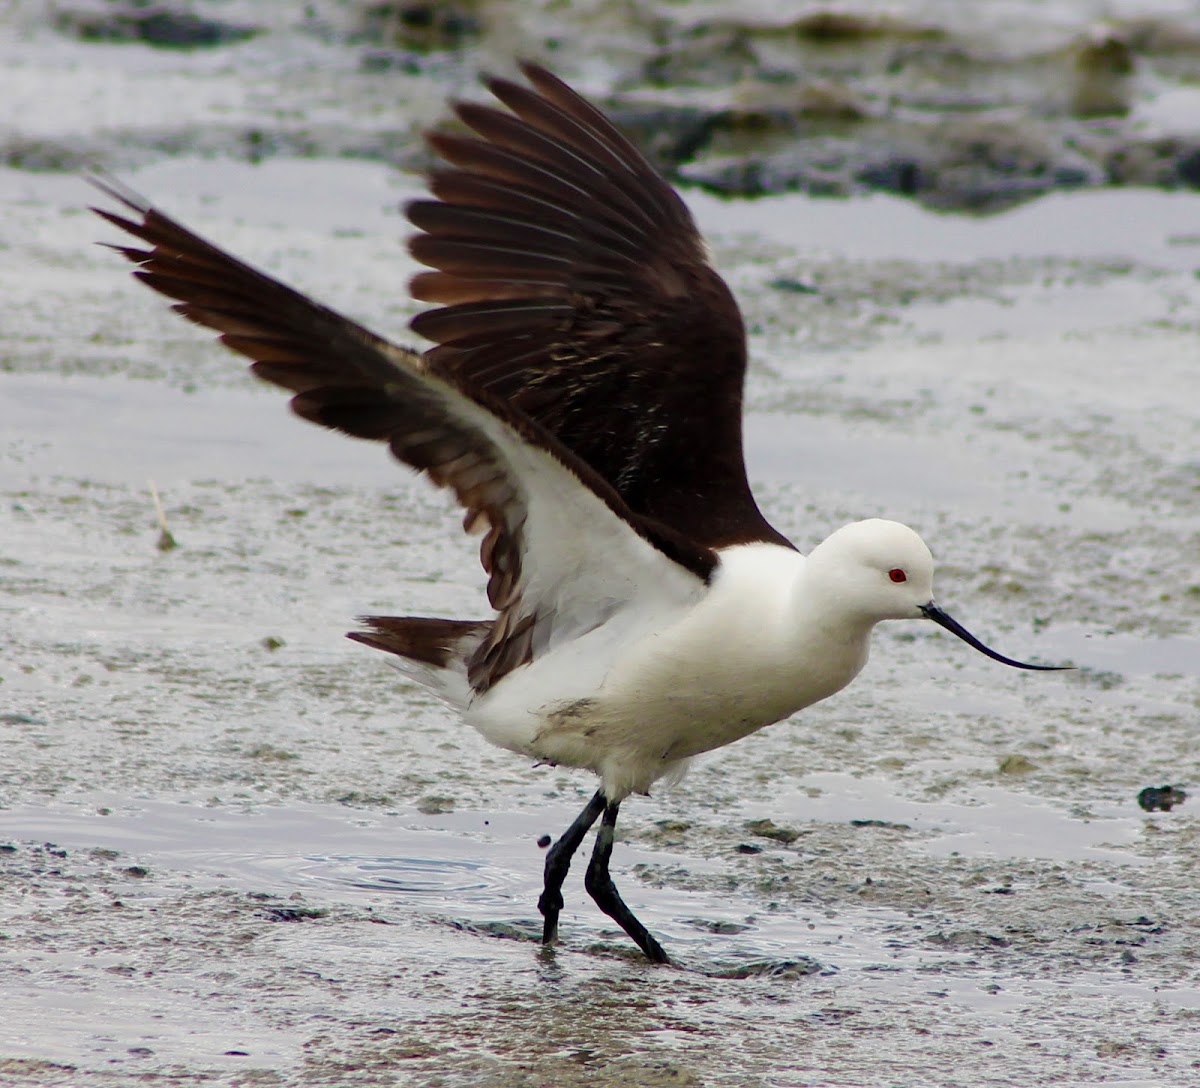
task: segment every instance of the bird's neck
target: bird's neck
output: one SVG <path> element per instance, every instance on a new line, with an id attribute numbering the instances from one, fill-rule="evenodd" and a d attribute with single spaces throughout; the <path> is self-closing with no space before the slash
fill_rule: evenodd
<path id="1" fill-rule="evenodd" d="M 790 627 L 793 633 L 795 658 L 805 663 L 806 670 L 821 678 L 822 698 L 844 687 L 862 670 L 869 656 L 871 632 L 878 617 L 864 613 L 835 571 L 826 570 L 821 562 L 813 563 L 814 552 L 798 575 L 792 587 Z"/>

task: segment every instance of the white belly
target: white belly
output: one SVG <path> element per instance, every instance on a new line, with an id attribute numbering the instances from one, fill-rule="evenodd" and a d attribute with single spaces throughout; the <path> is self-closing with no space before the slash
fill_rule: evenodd
<path id="1" fill-rule="evenodd" d="M 804 560 L 795 553 L 768 545 L 751 545 L 723 553 L 721 569 L 706 594 L 695 607 L 673 616 L 616 615 L 603 627 L 513 673 L 471 707 L 464 717 L 492 742 L 547 761 L 592 769 L 600 775 L 610 798 L 643 791 L 689 757 L 724 746 L 839 690 L 859 672 L 866 660 L 867 636 L 833 642 L 796 619 L 788 589 Z"/>

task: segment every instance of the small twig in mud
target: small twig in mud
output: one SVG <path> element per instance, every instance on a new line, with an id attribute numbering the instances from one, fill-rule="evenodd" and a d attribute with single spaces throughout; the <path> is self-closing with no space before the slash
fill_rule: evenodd
<path id="1" fill-rule="evenodd" d="M 149 480 L 148 483 L 153 502 L 160 531 L 156 545 L 159 551 L 166 552 L 172 550 L 178 546 L 176 541 L 167 525 L 165 514 L 154 480 Z"/>

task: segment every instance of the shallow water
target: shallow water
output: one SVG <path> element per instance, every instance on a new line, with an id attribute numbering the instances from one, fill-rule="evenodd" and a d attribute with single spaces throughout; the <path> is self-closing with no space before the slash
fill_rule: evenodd
<path id="1" fill-rule="evenodd" d="M 1151 815 L 1136 807 L 1139 789 L 1171 783 L 1194 793 L 1200 725 L 1199 196 L 1139 190 L 1058 195 L 982 221 L 934 214 L 893 197 L 827 202 L 792 195 L 746 204 L 687 194 L 752 330 L 747 454 L 764 509 L 805 548 L 848 519 L 883 514 L 918 525 L 938 555 L 940 601 L 989 643 L 1022 659 L 1078 664 L 1074 674 L 1015 674 L 918 625 L 887 625 L 865 675 L 833 700 L 699 762 L 679 787 L 625 805 L 613 869 L 626 897 L 680 963 L 649 968 L 570 879 L 559 950 L 547 955 L 534 942 L 542 834 L 559 834 L 592 791 L 590 780 L 492 750 L 342 634 L 362 612 L 398 609 L 467 616 L 482 607 L 476 561 L 449 504 L 372 449 L 293 421 L 282 400 L 130 280 L 118 258 L 90 244 L 112 234 L 80 207 L 95 197 L 76 177 L 0 169 L 6 224 L 0 272 L 0 609 L 0 860 L 0 1083 L 33 1085 L 158 1083 L 647 1086 L 1190 1084 L 1199 1062 L 1195 801 Z M 380 330 L 402 338 L 410 315 L 400 202 L 419 191 L 418 179 L 375 163 L 280 156 L 257 165 L 157 152 L 126 178 L 187 223 Z M 120 116 L 119 79 L 142 64 L 201 93 L 182 110 L 207 125 L 221 111 L 259 110 L 219 53 L 178 56 L 123 45 L 77 79 L 105 78 L 111 92 L 59 115 L 30 95 L 26 129 L 70 135 Z M 1027 20 L 1028 41 L 1069 36 L 1105 11 L 1062 4 L 1008 6 Z M 25 71 L 58 71 L 101 48 L 39 38 Z M 992 5 L 913 6 L 935 18 L 1001 18 Z M 148 480 L 154 479 L 178 548 L 160 553 Z M 151 95 L 129 125 L 144 135 L 172 105 Z"/>
<path id="2" fill-rule="evenodd" d="M 19 206 L 37 242 L 24 259 L 45 273 L 9 283 L 25 307 L 0 400 L 5 501 L 4 803 L 6 1022 L 15 1026 L 4 1075 L 15 1083 L 61 1083 L 67 1067 L 118 1081 L 133 1071 L 332 1085 L 367 1067 L 396 1083 L 523 1084 L 533 1074 L 556 1083 L 851 1084 L 938 1076 L 939 1083 L 988 1083 L 959 1073 L 963 1046 L 982 1047 L 1007 1083 L 1178 1080 L 1195 1060 L 1194 819 L 1189 806 L 1147 816 L 1133 801 L 1142 786 L 1194 781 L 1198 700 L 1194 328 L 1197 282 L 1170 238 L 1200 221 L 1200 202 L 1122 193 L 1122 207 L 1144 221 L 1139 247 L 1119 228 L 1099 241 L 1091 217 L 1064 205 L 1061 238 L 1021 227 L 935 218 L 895 202 L 860 209 L 931 240 L 928 261 L 859 228 L 855 204 L 778 203 L 791 235 L 755 233 L 763 209 L 694 201 L 755 328 L 748 457 L 767 509 L 806 545 L 848 517 L 880 513 L 920 523 L 942 559 L 941 598 L 982 636 L 1012 654 L 1081 665 L 1079 674 L 1048 678 L 1007 674 L 938 633 L 888 628 L 867 674 L 838 699 L 703 761 L 677 790 L 626 805 L 616 864 L 626 895 L 682 965 L 667 973 L 645 967 L 572 882 L 561 951 L 547 959 L 534 944 L 540 834 L 558 833 L 587 796 L 587 780 L 491 751 L 340 635 L 355 614 L 384 605 L 470 615 L 480 600 L 473 560 L 447 505 L 368 448 L 307 430 L 220 353 L 171 323 L 90 240 L 104 232 L 74 214 L 75 182 Z M 197 163 L 171 202 L 221 238 L 401 324 L 387 290 L 408 271 L 389 236 L 343 237 L 329 220 L 296 233 L 281 210 L 263 226 L 248 195 L 277 172 Z M 313 164 L 311 194 L 375 192 L 360 219 L 390 224 L 393 188 L 361 166 Z M 179 549 L 160 555 L 147 479 L 156 480 Z M 802 247 L 802 226 L 827 216 L 851 241 Z M 781 274 L 819 282 L 816 300 L 765 286 Z M 352 288 L 362 255 L 388 279 Z M 1075 302 L 1045 319 L 1046 285 Z M 763 818 L 795 834 L 789 843 L 753 831 Z M 131 180 L 156 195 L 164 179 L 151 169 Z M 6 175 L 4 187 L 37 192 L 28 175 Z M 963 321 L 962 297 L 989 316 Z M 306 163 L 272 167 L 302 179 Z"/>

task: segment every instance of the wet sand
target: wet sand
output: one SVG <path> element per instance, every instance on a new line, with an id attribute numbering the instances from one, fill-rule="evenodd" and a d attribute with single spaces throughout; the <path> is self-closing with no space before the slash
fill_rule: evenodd
<path id="1" fill-rule="evenodd" d="M 290 419 L 284 401 L 128 277 L 75 176 L 0 169 L 6 216 L 0 397 L 0 874 L 0 1084 L 647 1086 L 1190 1084 L 1200 1068 L 1196 802 L 1149 814 L 1135 800 L 1145 786 L 1196 784 L 1200 696 L 1199 196 L 1142 189 L 1056 195 L 989 219 L 942 216 L 890 195 L 835 202 L 788 194 L 747 204 L 687 193 L 751 328 L 748 439 L 751 473 L 767 514 L 804 548 L 849 519 L 881 514 L 915 524 L 936 551 L 939 599 L 988 642 L 1018 657 L 1077 664 L 1074 674 L 1017 675 L 923 625 L 887 624 L 866 672 L 847 692 L 699 762 L 679 786 L 625 805 L 613 870 L 627 898 L 679 964 L 650 968 L 571 879 L 559 949 L 548 955 L 534 941 L 542 833 L 558 834 L 594 787 L 588 778 L 493 750 L 343 634 L 362 611 L 477 615 L 482 582 L 451 505 L 373 449 Z M 410 314 L 400 205 L 420 180 L 376 162 L 167 155 L 128 165 L 127 180 L 205 234 L 400 340 Z M 177 548 L 163 552 L 147 480 L 154 479 Z M 216 98 L 232 85 L 225 69 L 187 77 Z"/>

